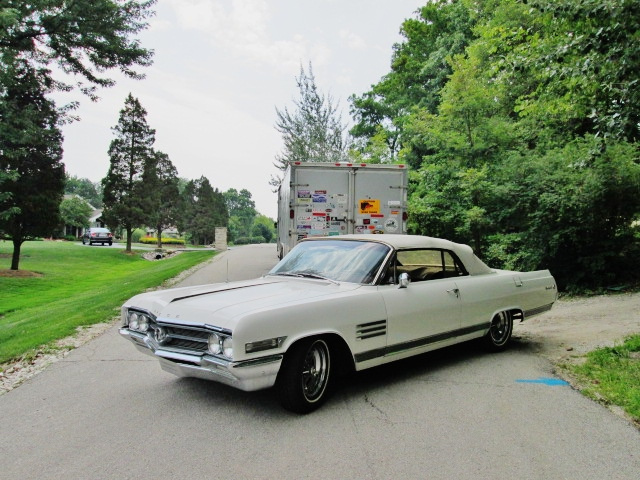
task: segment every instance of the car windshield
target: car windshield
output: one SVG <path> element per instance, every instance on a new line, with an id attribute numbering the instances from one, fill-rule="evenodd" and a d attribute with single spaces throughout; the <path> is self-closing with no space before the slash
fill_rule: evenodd
<path id="1" fill-rule="evenodd" d="M 328 240 L 326 241 L 309 241 L 300 243 L 281 261 L 270 271 L 269 275 L 295 276 L 365 284 L 369 284 L 374 281 L 377 273 L 390 250 L 388 246 L 375 242 L 344 240 Z"/>

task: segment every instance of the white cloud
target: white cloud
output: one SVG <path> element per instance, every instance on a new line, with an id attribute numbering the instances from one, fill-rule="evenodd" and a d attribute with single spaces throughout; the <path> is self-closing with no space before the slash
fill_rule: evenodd
<path id="1" fill-rule="evenodd" d="M 264 0 L 234 0 L 230 1 L 218 0 L 169 0 L 177 18 L 179 26 L 183 29 L 205 32 L 214 48 L 220 48 L 233 53 L 250 63 L 266 65 L 287 72 L 310 60 L 315 64 L 327 63 L 331 53 L 327 46 L 319 42 L 313 42 L 301 34 L 295 34 L 287 38 L 273 38 L 269 32 L 271 25 L 271 15 L 268 2 Z"/>
<path id="2" fill-rule="evenodd" d="M 344 40 L 349 48 L 357 50 L 364 50 L 366 47 L 366 43 L 363 38 L 356 34 L 346 29 L 340 29 L 340 38 Z"/>

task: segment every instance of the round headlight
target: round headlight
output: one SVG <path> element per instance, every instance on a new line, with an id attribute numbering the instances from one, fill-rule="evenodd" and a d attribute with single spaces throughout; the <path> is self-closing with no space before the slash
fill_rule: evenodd
<path id="1" fill-rule="evenodd" d="M 208 348 L 209 352 L 215 355 L 221 354 L 222 350 L 221 340 L 219 335 L 215 333 L 211 333 L 209 336 L 208 341 Z"/>
<path id="2" fill-rule="evenodd" d="M 222 343 L 223 355 L 230 359 L 233 357 L 233 345 L 232 338 L 230 337 L 225 337 Z"/>
<path id="3" fill-rule="evenodd" d="M 129 317 L 129 328 L 133 330 L 137 330 L 139 327 L 139 315 L 136 313 L 131 313 Z"/>
<path id="4" fill-rule="evenodd" d="M 145 315 L 139 315 L 138 322 L 138 328 L 141 332 L 145 332 L 148 330 L 149 326 L 149 318 Z"/>

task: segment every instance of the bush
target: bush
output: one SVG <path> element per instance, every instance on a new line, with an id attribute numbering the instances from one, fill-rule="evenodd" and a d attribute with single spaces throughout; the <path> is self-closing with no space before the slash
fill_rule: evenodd
<path id="1" fill-rule="evenodd" d="M 180 239 L 169 237 L 162 237 L 160 242 L 164 245 L 171 245 L 169 244 L 178 245 L 184 245 L 185 243 L 184 239 Z M 139 243 L 154 245 L 158 244 L 157 243 L 157 237 L 144 237 L 139 240 Z"/>
<path id="2" fill-rule="evenodd" d="M 264 237 L 260 236 L 253 236 L 251 237 L 238 237 L 234 242 L 235 245 L 258 244 L 263 243 L 267 243 L 266 239 Z"/>
<path id="3" fill-rule="evenodd" d="M 142 238 L 145 238 L 146 232 L 144 229 L 137 228 L 139 229 L 135 229 L 132 233 L 132 242 L 135 243 L 140 243 Z"/>

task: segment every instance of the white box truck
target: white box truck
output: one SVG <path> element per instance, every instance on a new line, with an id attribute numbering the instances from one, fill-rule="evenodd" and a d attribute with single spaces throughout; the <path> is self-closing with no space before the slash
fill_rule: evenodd
<path id="1" fill-rule="evenodd" d="M 338 163 L 292 162 L 285 171 L 285 175 L 278 191 L 278 219 L 277 224 L 278 238 L 277 242 L 278 256 L 282 258 L 303 238 L 317 236 L 329 236 L 354 233 L 388 234 L 406 234 L 408 173 L 406 165 L 395 164 L 383 165 L 360 163 Z"/>

